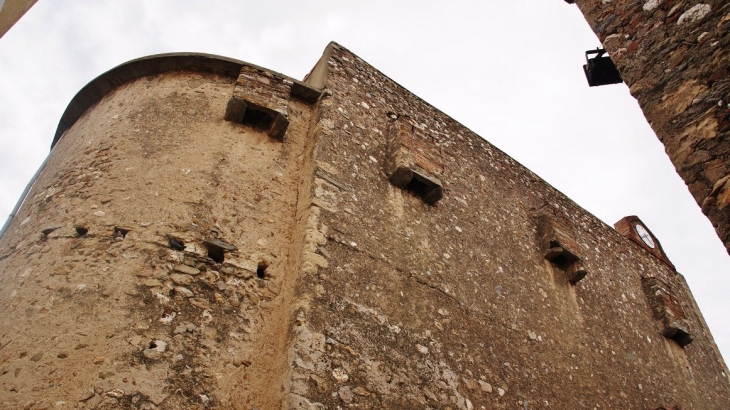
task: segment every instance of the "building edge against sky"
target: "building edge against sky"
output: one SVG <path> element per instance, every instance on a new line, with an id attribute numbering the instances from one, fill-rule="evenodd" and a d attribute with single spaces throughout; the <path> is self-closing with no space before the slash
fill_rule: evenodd
<path id="1" fill-rule="evenodd" d="M 730 73 L 728 69 L 730 41 L 730 4 L 721 0 L 689 1 L 671 1 L 653 0 L 629 2 L 574 0 L 616 65 L 624 81 L 638 102 L 678 173 L 685 182 L 698 205 L 711 221 L 726 248 L 730 252 L 730 116 Z"/>
<path id="2" fill-rule="evenodd" d="M 37 0 L 0 0 L 0 38 L 35 4 Z"/>
<path id="3" fill-rule="evenodd" d="M 727 370 L 684 281 L 661 252 L 659 242 L 638 219 L 628 219 L 614 231 L 487 142 L 415 96 L 334 42 L 304 82 L 240 61 L 198 54 L 152 56 L 123 64 L 89 83 L 69 105 L 48 163 L 0 245 L 0 298 L 6 309 L 1 342 L 9 359 L 0 366 L 0 401 L 9 406 L 66 402 L 93 409 L 132 404 L 140 408 L 188 408 L 195 405 L 228 408 L 327 408 L 343 405 L 401 407 L 510 408 L 516 401 L 529 408 L 577 408 L 586 404 L 622 408 L 647 407 L 718 408 L 730 398 Z"/>

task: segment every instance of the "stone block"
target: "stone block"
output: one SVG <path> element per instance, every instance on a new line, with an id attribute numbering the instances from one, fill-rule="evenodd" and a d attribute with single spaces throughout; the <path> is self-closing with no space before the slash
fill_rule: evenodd
<path id="1" fill-rule="evenodd" d="M 224 118 L 227 121 L 233 122 L 240 123 L 242 122 L 247 108 L 247 103 L 242 98 L 236 97 L 231 97 L 228 102 Z"/>
<path id="2" fill-rule="evenodd" d="M 313 103 L 317 101 L 320 97 L 322 93 L 321 91 L 308 86 L 302 83 L 298 82 L 294 82 L 291 87 L 291 94 L 292 96 L 308 103 Z"/>
<path id="3" fill-rule="evenodd" d="M 289 122 L 285 115 L 280 112 L 276 111 L 274 114 L 274 118 L 272 122 L 271 126 L 268 132 L 268 135 L 273 138 L 282 139 L 288 127 Z"/>

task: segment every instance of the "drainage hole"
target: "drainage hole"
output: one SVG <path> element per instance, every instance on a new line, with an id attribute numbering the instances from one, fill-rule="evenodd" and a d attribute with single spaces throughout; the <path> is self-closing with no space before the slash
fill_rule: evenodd
<path id="1" fill-rule="evenodd" d="M 130 229 L 118 227 L 114 227 L 113 236 L 115 238 L 119 238 L 124 239 L 129 231 L 130 231 Z"/>
<path id="2" fill-rule="evenodd" d="M 179 239 L 171 237 L 169 237 L 168 240 L 168 244 L 170 248 L 177 251 L 181 251 L 185 249 L 185 245 L 183 241 Z"/>
<path id="3" fill-rule="evenodd" d="M 83 226 L 78 226 L 75 228 L 77 233 L 79 236 L 83 236 L 87 234 L 89 229 Z"/>
<path id="4" fill-rule="evenodd" d="M 208 251 L 207 256 L 217 263 L 219 263 L 219 264 L 224 262 L 224 250 L 222 247 L 216 246 L 208 243 L 206 244 Z"/>
<path id="5" fill-rule="evenodd" d="M 268 265 L 267 264 L 262 262 L 261 264 L 260 262 L 257 268 L 256 274 L 258 278 L 263 279 L 266 277 L 266 271 L 268 267 Z"/>

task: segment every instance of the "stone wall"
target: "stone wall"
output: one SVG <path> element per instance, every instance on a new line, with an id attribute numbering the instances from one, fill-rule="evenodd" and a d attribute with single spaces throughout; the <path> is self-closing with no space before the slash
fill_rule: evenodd
<path id="1" fill-rule="evenodd" d="M 291 325 L 291 294 L 301 251 L 296 216 L 303 153 L 312 149 L 306 145 L 311 107 L 285 93 L 293 82 L 268 71 L 245 65 L 239 78 L 196 71 L 174 71 L 146 76 L 117 87 L 82 115 L 57 142 L 48 165 L 0 245 L 0 304 L 2 311 L 0 338 L 0 407 L 7 409 L 79 408 L 112 409 L 278 408 L 288 371 L 288 336 Z M 290 120 L 284 139 L 273 139 L 257 127 L 223 120 L 229 100 L 241 86 L 258 89 L 261 101 L 276 100 L 276 108 L 288 111 Z"/>
<path id="2" fill-rule="evenodd" d="M 301 273 L 297 292 L 303 301 L 296 321 L 290 408 L 307 409 L 342 408 L 520 409 L 643 408 L 722 409 L 730 398 L 727 370 L 683 280 L 671 267 L 584 210 L 483 139 L 413 95 L 345 49 L 333 44 L 312 74 L 326 87 L 319 105 L 312 198 L 311 245 L 322 261 Z M 442 167 L 417 167 L 415 171 L 436 175 L 444 196 L 432 205 L 419 189 L 397 187 L 390 179 L 393 135 L 404 131 L 400 121 L 408 121 L 420 143 L 410 145 L 414 153 Z M 555 241 L 561 241 L 581 263 L 586 276 L 571 285 L 570 265 L 557 258 L 548 262 L 537 224 L 546 218 L 554 225 Z M 678 341 L 662 335 L 672 318 L 685 324 L 695 341 L 682 348 Z M 672 297 L 659 299 L 641 285 L 645 282 L 665 284 Z"/>
<path id="3" fill-rule="evenodd" d="M 730 252 L 730 144 L 728 140 L 730 129 L 730 4 L 723 0 L 644 0 L 640 1 L 576 0 L 577 4 L 616 65 L 658 137 L 662 142 L 672 162 L 697 202 L 714 225 L 721 240 Z"/>
<path id="4" fill-rule="evenodd" d="M 730 399 L 729 374 L 684 280 L 669 263 L 594 217 L 492 145 L 412 94 L 344 48 L 332 43 L 304 83 L 250 64 L 204 55 L 156 56 L 127 63 L 95 79 L 74 98 L 61 122 L 51 158 L 0 244 L 0 403 L 2 408 L 265 409 L 408 408 L 443 409 L 645 408 L 722 409 Z"/>

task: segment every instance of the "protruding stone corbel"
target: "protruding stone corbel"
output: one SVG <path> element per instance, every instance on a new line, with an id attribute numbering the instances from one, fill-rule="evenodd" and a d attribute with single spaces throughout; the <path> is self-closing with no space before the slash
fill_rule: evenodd
<path id="1" fill-rule="evenodd" d="M 385 162 L 385 171 L 391 183 L 397 187 L 411 191 L 420 197 L 428 204 L 436 204 L 443 196 L 443 186 L 438 177 L 443 173 L 443 162 L 440 153 L 431 140 L 423 131 L 409 121 L 407 117 L 401 117 L 392 122 L 388 132 L 388 147 L 387 158 Z"/>
<path id="2" fill-rule="evenodd" d="M 292 93 L 292 82 L 275 74 L 253 67 L 244 66 L 240 73 L 234 89 L 233 96 L 229 99 L 224 117 L 226 121 L 248 125 L 256 129 L 266 131 L 271 138 L 283 139 L 289 124 L 287 107 Z M 297 92 L 302 91 L 299 86 Z"/>
<path id="3" fill-rule="evenodd" d="M 652 309 L 655 319 L 660 322 L 662 335 L 668 339 L 674 340 L 679 346 L 683 347 L 689 344 L 693 341 L 685 316 L 684 311 L 678 299 L 673 285 L 667 280 L 663 280 L 656 277 L 643 277 L 641 280 L 643 290 Z"/>
<path id="4" fill-rule="evenodd" d="M 578 260 L 569 265 L 569 266 L 565 271 L 566 277 L 569 282 L 574 285 L 578 283 L 581 280 L 587 275 L 587 271 L 583 267 L 582 261 Z"/>
<path id="5" fill-rule="evenodd" d="M 578 245 L 568 224 L 547 213 L 543 213 L 537 216 L 537 225 L 538 239 L 545 258 L 565 273 L 566 278 L 571 284 L 575 285 L 587 275 L 587 271 L 583 266 L 582 260 L 577 251 Z"/>
<path id="6" fill-rule="evenodd" d="M 306 84 L 298 81 L 294 81 L 291 87 L 291 92 L 290 90 L 292 96 L 310 104 L 314 103 L 322 96 L 322 91 L 309 86 Z"/>

